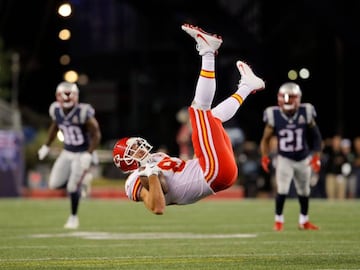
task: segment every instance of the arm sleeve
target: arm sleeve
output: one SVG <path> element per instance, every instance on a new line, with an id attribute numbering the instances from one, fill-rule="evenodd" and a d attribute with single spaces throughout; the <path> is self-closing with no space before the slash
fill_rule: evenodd
<path id="1" fill-rule="evenodd" d="M 310 131 L 313 141 L 313 151 L 317 151 L 320 152 L 322 147 L 322 137 L 319 129 L 317 125 L 313 125 L 315 126 L 310 127 Z"/>
<path id="2" fill-rule="evenodd" d="M 312 150 L 320 152 L 322 149 L 322 137 L 319 129 L 315 121 L 315 118 L 317 115 L 315 108 L 312 104 L 308 103 L 304 103 L 304 104 L 306 111 L 308 122 L 308 123 L 310 127 L 309 132 L 310 130 L 310 135 L 312 139 Z"/>

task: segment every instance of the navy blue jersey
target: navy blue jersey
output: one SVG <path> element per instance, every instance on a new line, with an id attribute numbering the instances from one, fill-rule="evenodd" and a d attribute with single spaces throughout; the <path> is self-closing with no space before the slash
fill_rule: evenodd
<path id="1" fill-rule="evenodd" d="M 76 104 L 66 116 L 59 102 L 53 102 L 50 106 L 49 110 L 49 114 L 52 119 L 56 122 L 58 127 L 62 132 L 64 136 L 64 149 L 73 152 L 80 152 L 87 151 L 89 144 L 89 137 L 87 132 L 86 123 L 88 119 L 94 117 L 95 113 L 94 108 L 90 104 L 82 103 Z"/>
<path id="2" fill-rule="evenodd" d="M 278 139 L 278 154 L 290 159 L 297 161 L 304 160 L 310 153 L 309 145 L 307 140 L 308 136 L 309 125 L 316 116 L 316 112 L 312 104 L 306 103 L 302 103 L 297 111 L 291 118 L 284 114 L 278 106 L 272 106 L 265 109 L 263 117 L 264 122 L 274 128 L 274 133 Z"/>

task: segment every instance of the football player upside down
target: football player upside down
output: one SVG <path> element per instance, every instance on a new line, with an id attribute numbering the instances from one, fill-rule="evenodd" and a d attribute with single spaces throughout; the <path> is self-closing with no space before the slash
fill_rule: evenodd
<path id="1" fill-rule="evenodd" d="M 126 181 L 125 190 L 128 198 L 137 202 L 142 201 L 148 210 L 156 214 L 163 214 L 167 205 L 184 205 L 194 203 L 205 197 L 228 188 L 236 182 L 238 175 L 238 170 L 233 151 L 231 141 L 222 124 L 233 117 L 248 95 L 265 88 L 264 81 L 255 75 L 249 65 L 242 61 L 237 61 L 236 66 L 240 72 L 241 78 L 235 92 L 216 106 L 212 107 L 216 84 L 215 79 L 215 58 L 223 41 L 220 36 L 207 33 L 200 28 L 185 23 L 181 28 L 196 41 L 196 47 L 201 57 L 201 68 L 192 104 L 188 109 L 192 127 L 192 142 L 194 150 L 195 158 L 186 161 L 176 157 L 172 157 L 164 153 L 151 153 L 153 146 L 141 137 L 126 137 L 117 141 L 113 149 L 113 163 L 124 172 L 129 174 Z"/>

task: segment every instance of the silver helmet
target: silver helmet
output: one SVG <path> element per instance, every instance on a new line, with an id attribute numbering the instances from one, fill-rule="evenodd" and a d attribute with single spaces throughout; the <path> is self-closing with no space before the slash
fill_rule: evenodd
<path id="1" fill-rule="evenodd" d="M 278 97 L 278 104 L 281 109 L 286 113 L 293 113 L 297 110 L 300 105 L 301 102 L 302 92 L 298 84 L 292 82 L 289 82 L 282 84 L 280 88 L 279 89 L 277 99 Z"/>
<path id="2" fill-rule="evenodd" d="M 56 89 L 56 97 L 57 101 L 61 104 L 62 107 L 68 109 L 74 106 L 78 103 L 79 95 L 79 91 L 78 86 L 74 83 L 72 83 L 64 81 L 59 84 L 58 85 Z"/>

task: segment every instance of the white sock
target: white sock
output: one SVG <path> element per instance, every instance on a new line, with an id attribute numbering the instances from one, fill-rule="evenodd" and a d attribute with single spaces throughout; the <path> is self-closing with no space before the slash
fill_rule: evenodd
<path id="1" fill-rule="evenodd" d="M 306 215 L 300 214 L 299 217 L 299 224 L 303 224 L 307 222 L 308 222 L 309 218 L 308 215 Z"/>
<path id="2" fill-rule="evenodd" d="M 275 215 L 275 222 L 279 222 L 284 223 L 284 215 Z"/>
<path id="3" fill-rule="evenodd" d="M 244 101 L 251 92 L 252 90 L 246 85 L 240 83 L 236 92 L 231 96 L 218 105 L 214 108 L 212 110 L 213 115 L 218 118 L 223 122 L 225 122 L 232 118 L 235 114 Z"/>
<path id="4" fill-rule="evenodd" d="M 238 99 L 231 96 L 220 103 L 215 107 L 212 110 L 212 112 L 213 116 L 219 119 L 223 122 L 225 122 L 232 118 L 240 107 L 240 104 Z"/>
<path id="5" fill-rule="evenodd" d="M 244 100 L 245 100 L 248 95 L 254 90 L 252 89 L 250 89 L 247 85 L 243 84 L 242 85 L 240 81 L 240 84 L 238 86 L 238 91 L 237 89 L 236 94 L 240 95 L 243 101 Z"/>
<path id="6" fill-rule="evenodd" d="M 193 106 L 197 108 L 206 110 L 210 109 L 215 93 L 216 88 L 215 71 L 215 58 L 214 53 L 207 53 L 202 56 L 202 62 L 200 74 L 196 86 L 194 99 Z"/>

